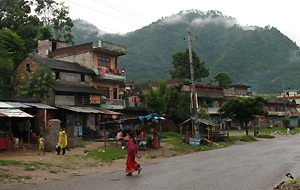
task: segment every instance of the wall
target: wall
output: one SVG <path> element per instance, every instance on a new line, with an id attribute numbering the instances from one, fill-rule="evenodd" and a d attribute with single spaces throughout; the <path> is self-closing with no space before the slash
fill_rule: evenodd
<path id="1" fill-rule="evenodd" d="M 55 59 L 71 62 L 76 62 L 85 67 L 91 69 L 93 68 L 93 57 L 92 52 L 87 51 L 83 51 L 85 52 L 71 53 L 67 54 L 55 55 Z"/>

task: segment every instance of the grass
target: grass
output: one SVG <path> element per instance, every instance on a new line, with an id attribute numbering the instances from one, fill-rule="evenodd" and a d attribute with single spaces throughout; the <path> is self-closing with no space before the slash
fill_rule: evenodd
<path id="1" fill-rule="evenodd" d="M 9 160 L 1 160 L 0 158 L 0 166 L 7 166 L 11 165 L 15 166 L 19 166 L 23 165 L 23 163 L 19 161 Z"/>
<path id="2" fill-rule="evenodd" d="M 247 135 L 245 135 L 241 137 L 240 141 L 247 142 L 253 142 L 257 141 L 253 136 Z"/>
<path id="3" fill-rule="evenodd" d="M 285 134 L 286 134 L 286 130 L 287 131 L 285 127 L 271 127 L 273 128 L 267 127 L 269 128 L 261 128 L 259 129 L 259 133 L 269 134 L 273 133 L 277 131 L 281 131 Z M 291 135 L 295 134 L 300 133 L 300 127 L 296 127 L 295 129 L 290 130 L 290 133 Z M 246 132 L 244 128 L 243 130 L 230 130 L 230 132 L 244 132 L 244 133 Z M 248 130 L 249 134 L 254 133 L 254 129 L 250 129 Z"/>
<path id="4" fill-rule="evenodd" d="M 97 149 L 89 151 L 90 150 L 85 150 L 86 154 L 87 153 L 86 157 L 91 157 L 95 159 L 100 159 L 105 162 L 112 162 L 114 160 L 119 159 L 126 158 L 126 151 L 117 149 L 110 148 L 106 148 L 104 149 Z"/>
<path id="5" fill-rule="evenodd" d="M 259 137 L 257 138 L 266 138 L 271 139 L 276 137 L 271 135 L 265 134 L 261 134 L 257 136 Z"/>

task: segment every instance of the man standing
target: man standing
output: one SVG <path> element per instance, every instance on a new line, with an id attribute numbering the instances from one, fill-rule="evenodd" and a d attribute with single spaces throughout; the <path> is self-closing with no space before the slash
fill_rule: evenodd
<path id="1" fill-rule="evenodd" d="M 66 132 L 62 129 L 64 128 L 60 128 L 59 137 L 57 140 L 58 146 L 57 154 L 60 155 L 60 151 L 61 149 L 63 150 L 62 155 L 66 154 L 65 153 L 65 149 L 67 145 L 67 137 Z"/>

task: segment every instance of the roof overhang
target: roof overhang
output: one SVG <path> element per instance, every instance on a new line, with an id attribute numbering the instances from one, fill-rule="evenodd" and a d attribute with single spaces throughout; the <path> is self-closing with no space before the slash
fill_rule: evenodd
<path id="1" fill-rule="evenodd" d="M 9 118 L 16 117 L 21 117 L 23 118 L 26 117 L 24 118 L 29 117 L 35 117 L 18 109 L 0 109 L 0 117 L 11 117 Z"/>

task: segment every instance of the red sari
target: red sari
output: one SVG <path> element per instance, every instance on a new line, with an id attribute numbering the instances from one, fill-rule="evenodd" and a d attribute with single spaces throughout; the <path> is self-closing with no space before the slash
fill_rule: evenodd
<path id="1" fill-rule="evenodd" d="M 140 164 L 135 161 L 135 157 L 137 157 L 136 151 L 136 147 L 134 143 L 134 140 L 131 138 L 128 143 L 127 154 L 126 168 L 125 172 L 128 173 L 133 173 L 135 171 L 139 171 L 140 169 Z"/>

